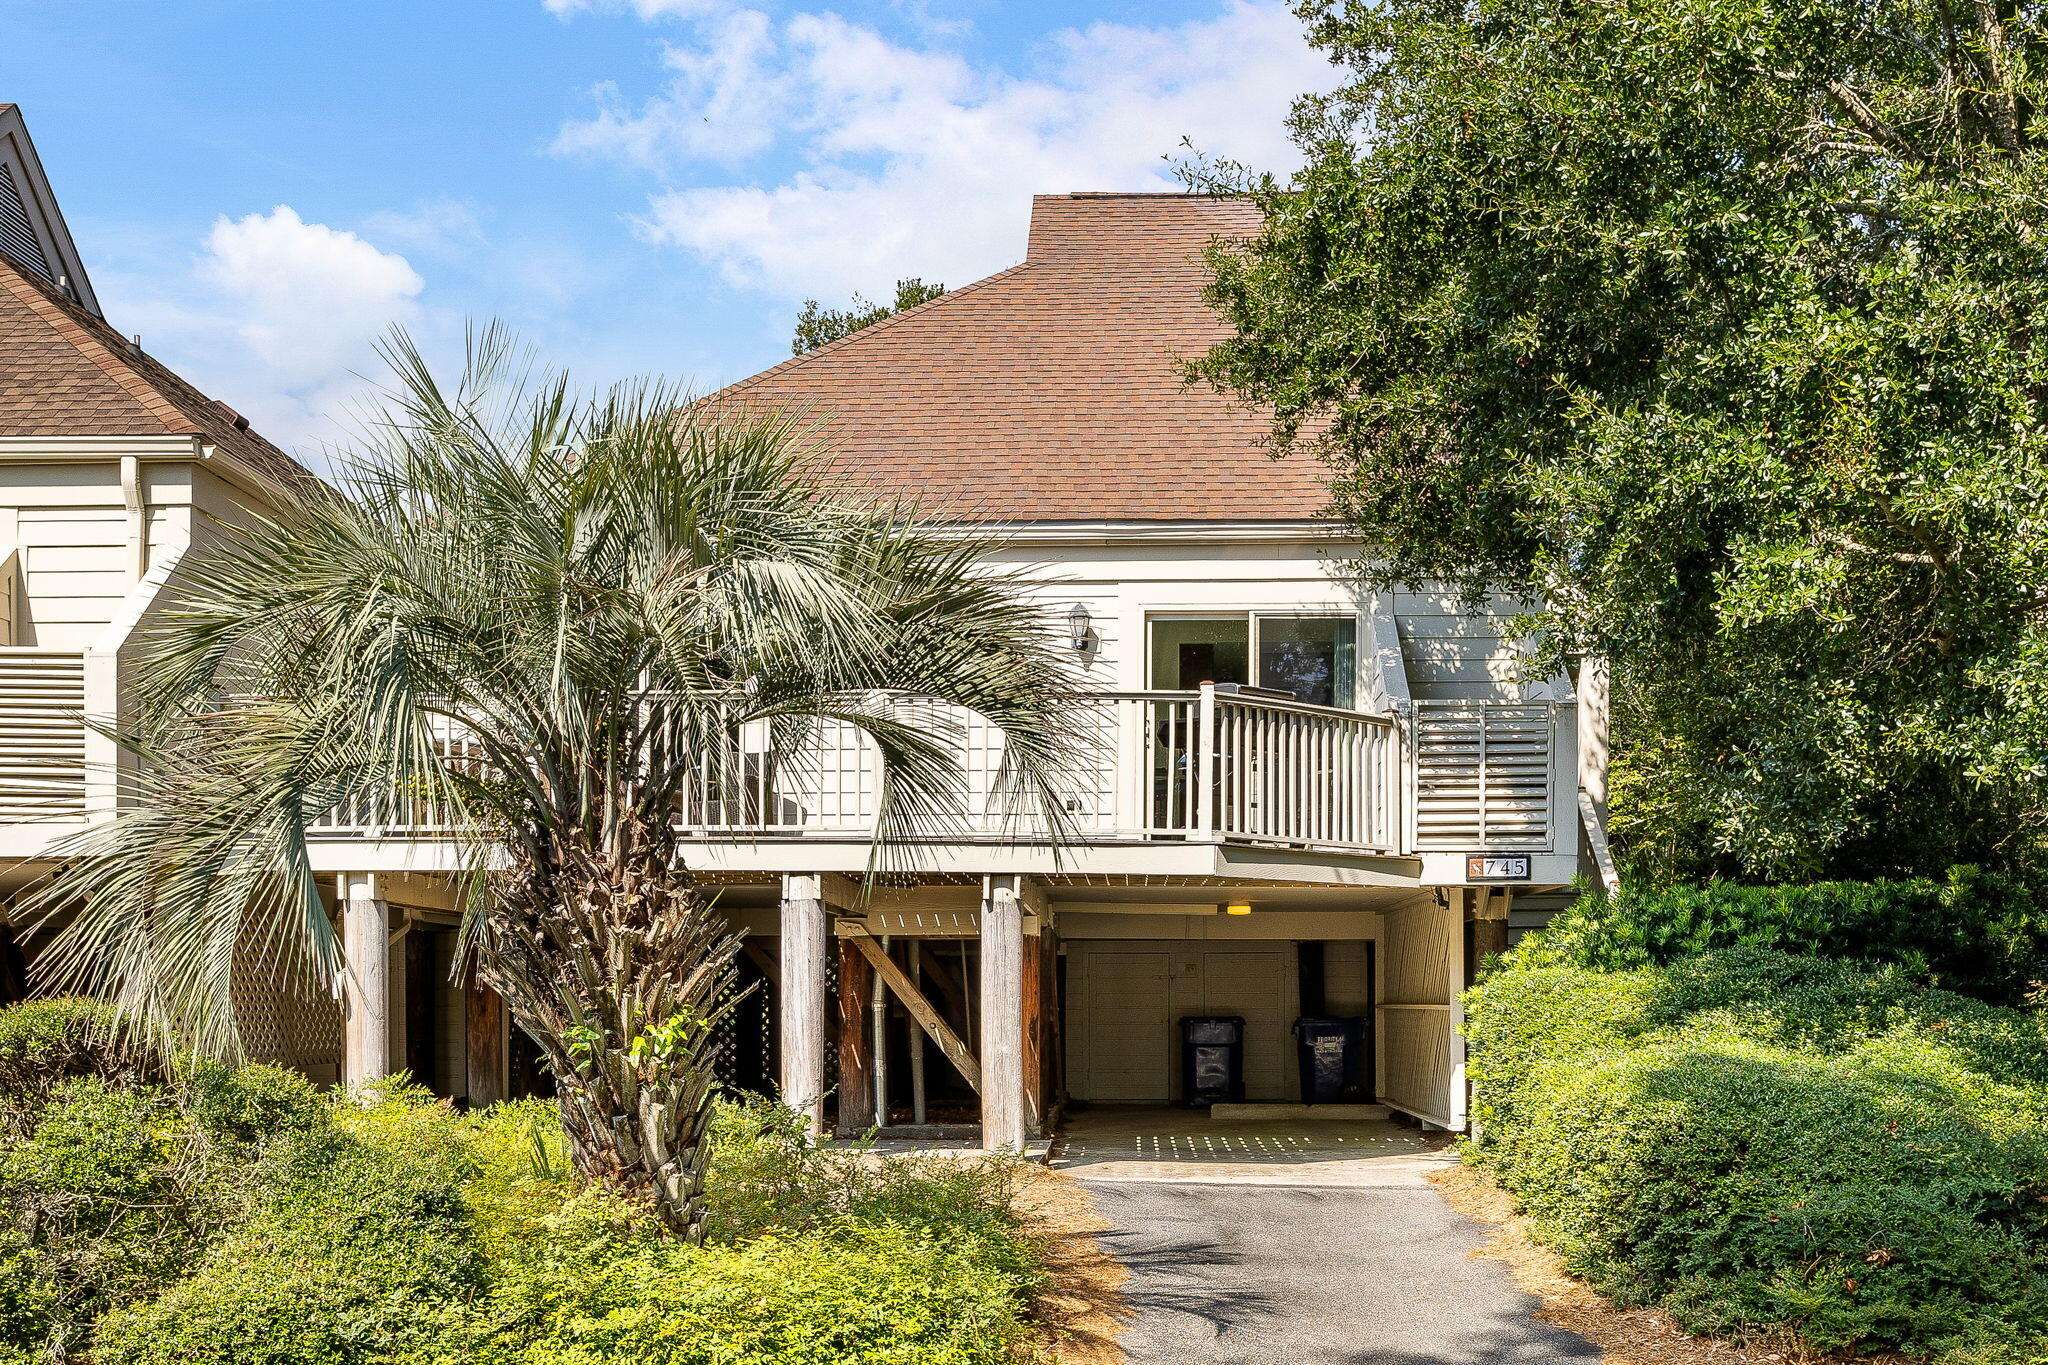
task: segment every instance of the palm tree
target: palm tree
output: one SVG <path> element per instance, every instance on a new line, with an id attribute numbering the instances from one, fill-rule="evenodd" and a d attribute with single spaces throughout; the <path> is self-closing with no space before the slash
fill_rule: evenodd
<path id="1" fill-rule="evenodd" d="M 905 695 L 949 701 L 987 718 L 1007 739 L 996 804 L 1058 831 L 1062 774 L 1074 757 L 1074 678 L 1020 580 L 987 570 L 985 542 L 933 536 L 898 508 L 835 498 L 820 490 L 808 430 L 786 417 L 721 415 L 651 381 L 578 401 L 560 376 L 529 379 L 495 327 L 473 338 L 460 385 L 446 393 L 402 333 L 386 349 L 398 381 L 334 488 L 313 488 L 187 557 L 173 605 L 151 637 L 140 702 L 120 734 L 139 772 L 124 812 L 63 848 L 69 868 L 37 897 L 38 912 L 66 925 L 40 964 L 48 984 L 111 996 L 133 1024 L 211 1055 L 239 1055 L 229 976 L 240 969 L 336 991 L 347 969 L 307 857 L 307 828 L 335 810 L 430 809 L 451 828 L 465 874 L 464 953 L 540 1047 L 558 1083 L 562 1117 L 583 1172 L 650 1192 L 667 1225 L 689 1237 L 700 1228 L 712 1030 L 735 981 L 736 938 L 682 863 L 673 819 L 691 784 L 748 723 L 786 757 L 831 722 L 864 731 L 884 761 L 877 843 L 943 822 L 961 799 L 959 731 L 937 707 L 896 705 Z"/>

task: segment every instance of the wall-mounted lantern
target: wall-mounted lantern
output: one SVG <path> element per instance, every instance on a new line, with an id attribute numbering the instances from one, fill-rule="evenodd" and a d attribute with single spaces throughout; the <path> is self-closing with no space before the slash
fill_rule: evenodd
<path id="1" fill-rule="evenodd" d="M 1072 647 L 1078 652 L 1084 652 L 1089 648 L 1090 636 L 1091 616 L 1085 604 L 1075 601 L 1067 612 L 1067 620 Z"/>

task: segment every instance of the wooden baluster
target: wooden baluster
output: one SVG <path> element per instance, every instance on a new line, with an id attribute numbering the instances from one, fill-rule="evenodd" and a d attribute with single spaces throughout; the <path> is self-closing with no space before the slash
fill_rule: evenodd
<path id="1" fill-rule="evenodd" d="M 1198 838 L 1209 839 L 1215 832 L 1216 724 L 1216 693 L 1214 682 L 1204 682 L 1201 687 L 1197 706 L 1195 743 L 1189 777 L 1194 784 L 1195 832 Z"/>

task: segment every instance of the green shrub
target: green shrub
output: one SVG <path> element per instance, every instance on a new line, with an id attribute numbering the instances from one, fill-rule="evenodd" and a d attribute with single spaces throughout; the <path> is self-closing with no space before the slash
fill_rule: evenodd
<path id="1" fill-rule="evenodd" d="M 1744 949 L 1629 973 L 1521 966 L 1497 973 L 1469 997 L 1467 1027 L 1480 1138 L 1472 1147 L 1574 1268 L 1623 1302 L 1660 1302 L 1699 1331 L 1790 1324 L 1815 1346 L 1942 1352 L 2048 1349 L 2048 1020 L 1912 985 L 1901 972 Z"/>
<path id="2" fill-rule="evenodd" d="M 93 1357 L 95 1365 L 319 1365 L 388 1359 L 419 1348 L 438 1317 L 481 1291 L 485 1265 L 471 1232 L 460 1163 L 437 1145 L 380 1149 L 336 1129 L 291 1138 L 265 1157 L 258 1179 L 263 1194 L 251 1218 L 215 1242 L 190 1275 L 150 1301 L 111 1312 L 100 1324 Z"/>
<path id="3" fill-rule="evenodd" d="M 709 1132 L 712 1155 L 706 1176 L 707 1240 L 732 1243 L 773 1231 L 793 1231 L 820 1217 L 831 1217 L 844 1210 L 844 1169 L 811 1143 L 806 1119 L 787 1107 L 764 1102 L 719 1100 Z"/>
<path id="4" fill-rule="evenodd" d="M 100 1002 L 69 997 L 25 1002 L 0 1009 L 0 1121 L 19 1132 L 61 1081 L 93 1075 L 121 1085 L 160 1078 L 160 1072 L 148 1052 L 120 1040 L 112 1008 Z"/>
<path id="5" fill-rule="evenodd" d="M 754 1101 L 720 1103 L 712 1128 L 712 1159 L 707 1178 L 707 1241 L 734 1243 L 769 1234 L 801 1232 L 841 1222 L 891 1225 L 924 1230 L 938 1236 L 972 1239 L 987 1248 L 1013 1250 L 1005 1268 L 1020 1274 L 1032 1258 L 1016 1203 L 1018 1171 L 1015 1161 L 995 1158 L 967 1160 L 944 1156 L 899 1156 L 879 1161 L 857 1150 L 822 1149 L 807 1141 L 804 1119 L 785 1107 Z"/>
<path id="6" fill-rule="evenodd" d="M 1959 865 L 1941 879 L 1754 886 L 1715 881 L 1703 885 L 1625 886 L 1617 896 L 1586 894 L 1515 952 L 1523 965 L 1625 970 L 1670 964 L 1695 955 L 1741 946 L 1895 964 L 1919 981 L 2007 1005 L 2023 1005 L 2048 984 L 2048 889 L 2015 876 Z"/>
<path id="7" fill-rule="evenodd" d="M 462 1357 L 495 1365 L 825 1365 L 994 1365 L 1009 1360 L 1021 1335 L 1026 1282 L 998 1266 L 986 1243 L 976 1236 L 946 1237 L 915 1226 L 843 1222 L 805 1232 L 764 1235 L 739 1246 L 692 1247 L 648 1236 L 645 1212 L 605 1196 L 592 1194 L 567 1206 L 501 1285 L 488 1312 L 472 1315 Z"/>
<path id="8" fill-rule="evenodd" d="M 146 1297 L 181 1275 L 211 1230 L 228 1215 L 221 1197 L 202 1180 L 203 1158 L 170 1098 L 154 1088 L 119 1090 L 97 1076 L 68 1079 L 54 1086 L 26 1138 L 0 1153 L 0 1203 L 7 1211 L 6 1236 L 0 1243 L 0 1342 L 25 1347 L 47 1344 L 59 1353 L 84 1340 L 100 1315 L 115 1305 Z"/>
<path id="9" fill-rule="evenodd" d="M 48 1272 L 48 1256 L 15 1223 L 0 1224 L 0 1365 L 10 1365 L 14 1359 L 27 1359 L 31 1349 L 62 1348 L 83 1337 L 90 1323 L 70 1328 L 64 1305 L 64 1286 Z"/>
<path id="10" fill-rule="evenodd" d="M 285 1071 L 190 1064 L 161 1086 L 79 1077 L 52 1084 L 25 1140 L 0 1152 L 0 1185 L 19 1221 L 0 1222 L 0 1365 L 89 1354 L 93 1365 L 427 1365 L 460 1360 L 547 1365 L 639 1360 L 756 1365 L 834 1361 L 969 1365 L 1009 1359 L 1039 1267 L 1014 1205 L 1014 1175 L 1003 1163 L 908 1162 L 811 1149 L 785 1110 L 723 1107 L 716 1184 L 725 1243 L 696 1249 L 669 1239 L 643 1205 L 581 1184 L 551 1104 L 521 1103 L 465 1114 L 400 1080 L 378 1087 L 364 1102 L 331 1102 Z"/>
<path id="11" fill-rule="evenodd" d="M 272 1064 L 230 1067 L 209 1063 L 191 1065 L 183 1079 L 181 1089 L 190 1118 L 202 1131 L 219 1139 L 256 1146 L 282 1137 L 315 1131 L 328 1121 L 327 1104 L 317 1089 L 302 1075 Z"/>
<path id="12" fill-rule="evenodd" d="M 464 1178 L 463 1195 L 479 1250 L 489 1262 L 498 1263 L 539 1233 L 548 1218 L 583 1187 L 575 1172 L 554 1102 L 534 1099 L 512 1102 L 460 1115 L 441 1104 L 433 1112 L 456 1133 Z"/>

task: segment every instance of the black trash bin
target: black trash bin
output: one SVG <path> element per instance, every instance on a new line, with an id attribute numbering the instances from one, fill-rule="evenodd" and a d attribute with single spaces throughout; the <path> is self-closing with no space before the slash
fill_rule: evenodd
<path id="1" fill-rule="evenodd" d="M 1357 1099 L 1362 1088 L 1362 1057 L 1365 1020 L 1361 1017 L 1302 1017 L 1295 1021 L 1294 1032 L 1298 1045 L 1302 1102 L 1310 1104 L 1344 1102 Z"/>
<path id="2" fill-rule="evenodd" d="M 1245 1020 L 1239 1016 L 1183 1016 L 1180 1021 L 1182 1040 L 1182 1102 L 1188 1107 L 1203 1107 L 1217 1103 L 1242 1102 L 1244 1098 L 1243 1047 Z"/>

